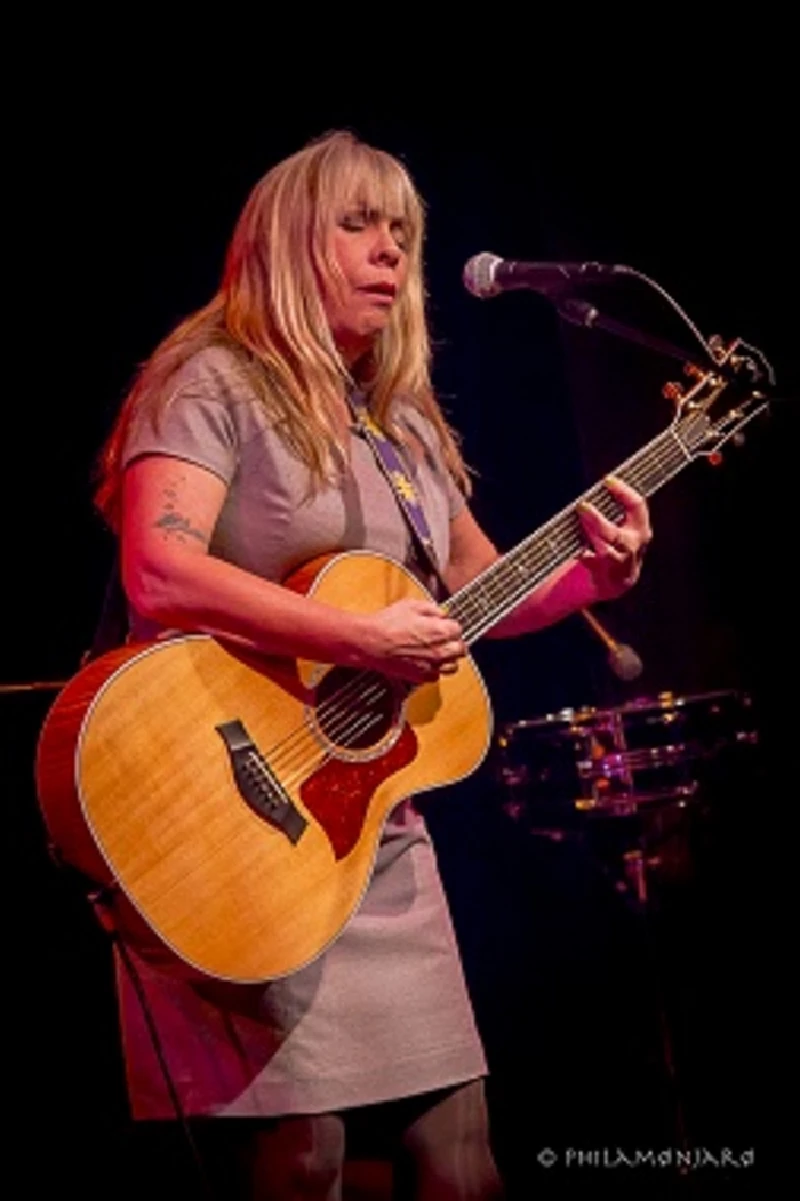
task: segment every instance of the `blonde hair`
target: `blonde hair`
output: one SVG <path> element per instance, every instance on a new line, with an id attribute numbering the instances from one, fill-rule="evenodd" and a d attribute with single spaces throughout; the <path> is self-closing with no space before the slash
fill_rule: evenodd
<path id="1" fill-rule="evenodd" d="M 210 302 L 180 323 L 141 366 L 98 461 L 97 506 L 112 526 L 117 525 L 123 445 L 135 411 L 141 404 L 167 405 L 174 373 L 201 348 L 221 344 L 233 351 L 232 371 L 244 371 L 281 436 L 309 469 L 313 488 L 338 477 L 346 453 L 340 424 L 334 419 L 346 389 L 356 383 L 368 390 L 371 416 L 402 444 L 408 438 L 392 418 L 392 402 L 399 397 L 417 407 L 437 429 L 446 466 L 467 495 L 471 486 L 456 435 L 445 419 L 432 389 L 422 261 L 425 208 L 405 168 L 396 158 L 363 142 L 348 131 L 336 130 L 314 140 L 267 172 L 252 190 L 239 217 L 228 248 L 220 288 Z M 369 355 L 357 364 L 357 380 L 353 379 L 333 342 L 323 305 L 320 281 L 335 288 L 342 277 L 330 254 L 330 230 L 341 213 L 353 205 L 401 217 L 406 228 L 407 279 Z"/>

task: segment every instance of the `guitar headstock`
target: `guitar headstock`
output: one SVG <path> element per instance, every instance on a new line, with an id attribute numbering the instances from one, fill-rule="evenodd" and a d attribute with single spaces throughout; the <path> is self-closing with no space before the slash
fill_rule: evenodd
<path id="1" fill-rule="evenodd" d="M 757 353 L 737 339 L 727 345 L 716 336 L 708 341 L 714 360 L 713 366 L 702 368 L 692 363 L 685 364 L 684 371 L 690 382 L 686 385 L 671 382 L 664 385 L 663 394 L 676 405 L 672 428 L 687 453 L 692 458 L 704 456 L 714 463 L 719 460 L 721 447 L 731 439 L 735 445 L 743 439 L 742 430 L 752 419 L 768 407 L 767 389 L 772 370 L 763 363 Z"/>

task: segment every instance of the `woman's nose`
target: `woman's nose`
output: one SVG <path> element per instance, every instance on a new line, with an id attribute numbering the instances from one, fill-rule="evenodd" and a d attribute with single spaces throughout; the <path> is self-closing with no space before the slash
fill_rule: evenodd
<path id="1" fill-rule="evenodd" d="M 401 252 L 393 233 L 388 224 L 378 224 L 376 228 L 376 235 L 373 252 L 377 259 L 395 265 L 400 261 Z"/>

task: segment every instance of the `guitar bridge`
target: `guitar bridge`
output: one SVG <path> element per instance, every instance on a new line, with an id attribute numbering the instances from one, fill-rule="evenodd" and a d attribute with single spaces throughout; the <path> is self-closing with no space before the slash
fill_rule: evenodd
<path id="1" fill-rule="evenodd" d="M 255 745 L 242 722 L 237 719 L 215 726 L 228 749 L 237 786 L 244 800 L 256 813 L 284 832 L 292 844 L 297 844 L 308 823 L 284 791 Z"/>

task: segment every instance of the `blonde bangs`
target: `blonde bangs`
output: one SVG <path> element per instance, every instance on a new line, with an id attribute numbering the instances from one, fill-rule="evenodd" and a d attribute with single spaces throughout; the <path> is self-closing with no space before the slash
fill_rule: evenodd
<path id="1" fill-rule="evenodd" d="M 332 141 L 320 161 L 314 203 L 318 224 L 328 224 L 349 207 L 361 206 L 387 217 L 401 218 L 407 223 L 410 246 L 420 241 L 423 221 L 422 204 L 408 174 L 399 162 L 386 153 L 347 137 L 343 137 Z"/>
<path id="2" fill-rule="evenodd" d="M 430 377 L 430 352 L 422 261 L 425 219 L 424 205 L 405 166 L 388 153 L 364 143 L 347 130 L 337 130 L 314 140 L 269 171 L 252 189 L 229 243 L 220 289 L 210 303 L 180 325 L 156 351 L 137 379 L 103 456 L 99 505 L 109 516 L 115 511 L 120 481 L 120 450 L 128 417 L 138 403 L 166 403 L 171 376 L 178 367 L 202 347 L 222 341 L 237 354 L 259 398 L 282 437 L 309 469 L 312 490 L 339 477 L 349 444 L 334 416 L 353 381 L 367 388 L 373 416 L 402 442 L 405 434 L 393 422 L 393 402 L 399 398 L 414 405 L 432 421 L 440 436 L 446 463 L 466 492 L 470 484 L 456 439 L 435 399 Z M 331 255 L 331 228 L 350 209 L 361 209 L 404 223 L 408 273 L 389 320 L 354 381 L 330 335 L 319 283 L 339 284 L 342 278 Z"/>
<path id="3" fill-rule="evenodd" d="M 350 135 L 342 134 L 330 140 L 320 157 L 313 183 L 312 205 L 314 212 L 312 235 L 312 253 L 318 266 L 326 275 L 335 277 L 335 265 L 329 261 L 328 240 L 331 227 L 342 214 L 351 209 L 363 209 L 393 220 L 399 219 L 404 223 L 411 274 L 418 274 L 420 269 L 424 222 L 423 206 L 411 180 L 402 164 L 384 152 L 360 142 Z"/>

